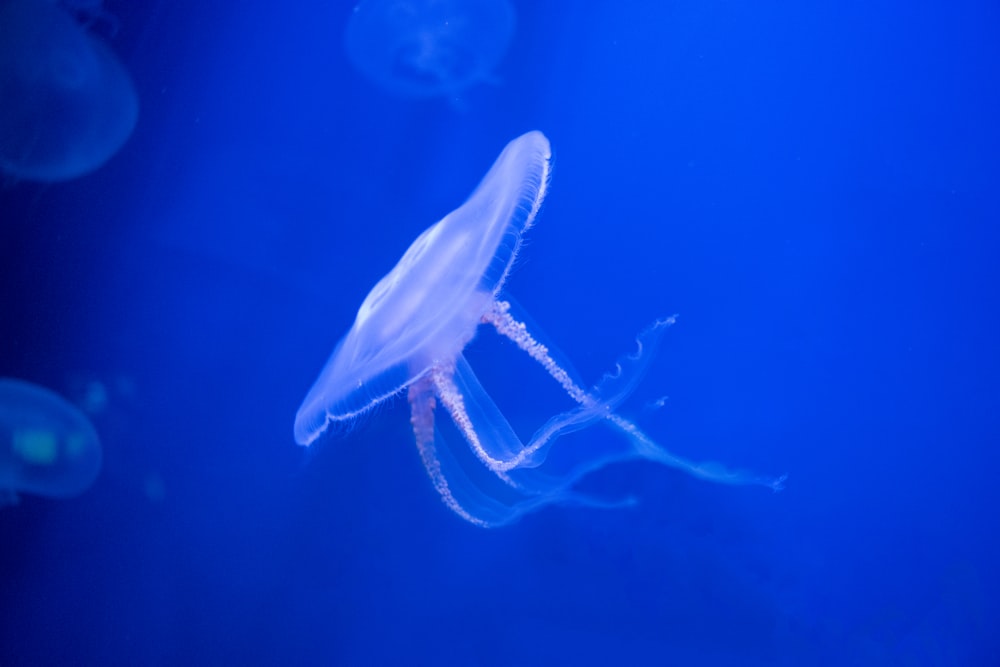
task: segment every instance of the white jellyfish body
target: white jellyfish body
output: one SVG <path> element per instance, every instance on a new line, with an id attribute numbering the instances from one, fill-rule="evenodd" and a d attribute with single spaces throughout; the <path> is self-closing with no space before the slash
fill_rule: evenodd
<path id="1" fill-rule="evenodd" d="M 0 169 L 17 178 L 47 182 L 67 180 L 89 173 L 103 164 L 120 149 L 134 128 L 138 113 L 138 99 L 129 75 L 108 47 L 77 24 L 69 14 L 54 3 L 35 0 L 10 0 L 0 3 L 0 163 Z"/>
<path id="2" fill-rule="evenodd" d="M 93 426 L 84 414 L 58 395 L 42 387 L 16 379 L 0 378 L 0 493 L 8 497 L 20 492 L 59 498 L 74 496 L 84 491 L 92 484 L 100 469 L 102 456 L 99 440 Z"/>
<path id="3" fill-rule="evenodd" d="M 407 97 L 429 97 L 453 94 L 469 86 L 487 79 L 507 51 L 514 28 L 514 10 L 506 0 L 364 0 L 355 9 L 346 29 L 345 46 L 349 59 L 358 70 L 373 82 L 388 92 Z"/>
<path id="4" fill-rule="evenodd" d="M 641 379 L 663 333 L 675 322 L 673 317 L 658 320 L 638 335 L 636 353 L 623 356 L 612 371 L 590 390 L 580 383 L 512 310 L 512 305 L 502 294 L 508 274 L 545 198 L 551 170 L 551 149 L 547 137 L 534 130 L 509 142 L 467 202 L 424 231 L 411 245 L 393 269 L 375 285 L 361 305 L 351 328 L 339 343 L 297 412 L 293 434 L 301 445 L 312 445 L 326 432 L 344 432 L 394 396 L 407 394 L 414 437 L 424 467 L 445 504 L 465 520 L 480 526 L 500 526 L 551 503 L 567 503 L 615 507 L 628 501 L 608 502 L 577 491 L 576 483 L 588 474 L 618 460 L 644 459 L 682 470 L 698 478 L 721 483 L 760 485 L 779 491 L 785 480 L 728 468 L 718 463 L 692 461 L 672 453 L 652 439 L 636 423 L 616 412 Z M 478 380 L 463 352 L 481 326 L 490 326 L 543 368 L 575 404 L 572 409 L 552 416 L 526 440 L 518 434 Z M 617 437 L 556 446 L 561 438 L 598 425 L 610 428 Z"/>

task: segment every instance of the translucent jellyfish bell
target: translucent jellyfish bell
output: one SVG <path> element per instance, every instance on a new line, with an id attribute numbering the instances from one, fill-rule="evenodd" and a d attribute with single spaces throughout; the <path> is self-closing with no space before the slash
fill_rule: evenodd
<path id="1" fill-rule="evenodd" d="M 58 498 L 74 496 L 86 490 L 96 478 L 101 465 L 101 449 L 97 435 L 89 420 L 78 410 L 55 393 L 33 384 L 10 378 L 0 378 L 0 493 L 9 495 L 22 492 Z"/>
<path id="2" fill-rule="evenodd" d="M 506 52 L 513 32 L 515 12 L 507 0 L 364 0 L 356 7 L 347 27 L 345 38 L 346 51 L 353 65 L 369 79 L 387 91 L 407 97 L 428 97 L 453 94 L 471 85 L 487 79 Z"/>
<path id="3" fill-rule="evenodd" d="M 101 166 L 122 146 L 133 130 L 138 115 L 138 102 L 131 78 L 107 46 L 80 27 L 67 12 L 49 0 L 6 0 L 0 5 L 0 169 L 18 178 L 48 182 L 76 178 Z"/>
<path id="4" fill-rule="evenodd" d="M 615 370 L 588 392 L 511 312 L 511 305 L 500 296 L 506 277 L 544 198 L 549 178 L 551 154 L 548 140 L 539 132 L 529 132 L 508 144 L 473 194 L 463 205 L 421 234 L 390 273 L 377 283 L 362 304 L 352 327 L 338 345 L 297 413 L 294 431 L 297 442 L 309 446 L 325 431 L 349 428 L 384 401 L 406 390 L 414 435 L 424 466 L 445 503 L 466 520 L 482 526 L 502 525 L 553 501 L 608 505 L 575 492 L 572 486 L 586 474 L 614 461 L 642 458 L 659 462 L 708 480 L 736 484 L 760 484 L 779 491 L 784 480 L 729 470 L 717 463 L 694 463 L 671 454 L 615 410 L 640 380 L 659 339 L 674 318 L 659 320 L 638 336 L 638 352 L 621 358 Z M 489 325 L 540 364 L 578 407 L 548 419 L 526 443 L 518 436 L 478 380 L 462 352 L 481 324 Z M 552 446 L 560 437 L 597 424 L 609 427 L 618 437 Z M 436 417 L 445 414 L 464 445 L 444 436 Z"/>

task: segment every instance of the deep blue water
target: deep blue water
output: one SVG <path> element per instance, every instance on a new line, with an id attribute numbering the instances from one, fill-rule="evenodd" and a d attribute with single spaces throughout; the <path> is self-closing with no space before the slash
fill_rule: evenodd
<path id="1" fill-rule="evenodd" d="M 91 490 L 69 501 L 31 497 L 0 511 L 0 665 L 178 665 L 258 664 L 527 666 L 582 665 L 1000 665 L 997 471 L 1000 467 L 1000 356 L 997 352 L 1000 214 L 1000 7 L 989 1 L 800 3 L 699 1 L 515 2 L 516 27 L 506 56 L 488 79 L 447 98 L 410 99 L 387 94 L 352 68 L 342 45 L 352 3 L 106 2 L 120 28 L 96 25 L 136 80 L 141 109 L 134 135 L 106 166 L 77 180 L 46 185 L 7 179 L 0 190 L 0 375 L 29 379 L 79 402 L 97 386 L 108 396 L 92 418 L 104 445 L 104 468 Z M 662 443 L 681 454 L 789 476 L 785 492 L 710 484 L 650 463 L 626 463 L 597 473 L 587 488 L 636 495 L 641 504 L 625 511 L 552 506 L 496 531 L 469 526 L 441 504 L 416 455 L 404 399 L 381 411 L 348 437 L 305 451 L 292 441 L 292 422 L 299 403 L 367 293 L 421 231 L 464 201 L 507 141 L 534 128 L 550 137 L 556 164 L 550 194 L 507 288 L 586 379 L 595 382 L 654 317 L 680 313 L 629 411 Z M 516 424 L 556 399 L 549 385 L 486 335 L 469 352 Z M 650 415 L 642 400 L 669 395 L 664 409 Z"/>

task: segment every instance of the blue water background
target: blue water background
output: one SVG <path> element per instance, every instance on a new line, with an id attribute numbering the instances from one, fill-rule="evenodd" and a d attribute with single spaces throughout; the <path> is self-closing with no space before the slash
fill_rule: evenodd
<path id="1" fill-rule="evenodd" d="M 30 498 L 0 512 L 0 664 L 177 665 L 257 664 L 530 666 L 575 665 L 1000 665 L 997 522 L 1000 419 L 1000 357 L 997 352 L 1000 215 L 1000 7 L 989 1 L 796 3 L 700 1 L 516 2 L 517 28 L 508 54 L 491 79 L 453 99 L 403 100 L 374 87 L 351 68 L 341 46 L 351 3 L 180 2 L 106 3 L 121 25 L 110 43 L 134 76 L 142 105 L 136 132 L 119 155 L 97 173 L 62 185 L 5 184 L 0 196 L 0 375 L 22 377 L 76 399 L 97 381 L 109 397 L 94 419 L 105 449 L 104 470 L 92 489 L 73 501 Z M 306 453 L 291 440 L 294 412 L 363 298 L 421 230 L 464 201 L 506 142 L 531 128 L 548 134 L 557 165 L 548 199 L 507 287 L 586 380 L 596 381 L 654 317 L 680 313 L 630 413 L 672 451 L 790 477 L 785 492 L 712 485 L 646 462 L 616 466 L 587 481 L 595 490 L 640 498 L 629 511 L 548 508 L 510 527 L 486 532 L 447 511 L 426 478 L 412 442 L 405 400 L 386 408 L 347 438 Z M 493 336 L 469 352 L 515 423 L 557 408 L 558 395 Z M 649 414 L 641 403 L 665 395 L 664 409 Z"/>

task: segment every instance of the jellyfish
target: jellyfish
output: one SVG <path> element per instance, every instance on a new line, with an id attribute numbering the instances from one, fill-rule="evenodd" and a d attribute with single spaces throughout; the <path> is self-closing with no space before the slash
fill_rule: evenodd
<path id="1" fill-rule="evenodd" d="M 78 25 L 68 13 L 54 2 L 41 0 L 9 0 L 0 3 L 0 115 L 0 169 L 15 178 L 47 182 L 61 181 L 79 177 L 100 167 L 120 149 L 133 130 L 138 114 L 137 96 L 129 75 L 108 47 Z"/>
<path id="2" fill-rule="evenodd" d="M 346 28 L 345 45 L 350 62 L 364 75 L 383 89 L 398 95 L 417 98 L 452 95 L 478 82 L 486 81 L 507 50 L 514 27 L 514 11 L 507 0 L 363 0 L 354 10 Z"/>
<path id="3" fill-rule="evenodd" d="M 779 491 L 785 480 L 727 468 L 719 463 L 696 463 L 671 453 L 616 410 L 639 382 L 664 331 L 675 322 L 675 317 L 660 318 L 638 335 L 636 352 L 627 355 L 595 386 L 588 390 L 524 322 L 502 290 L 527 230 L 532 227 L 547 190 L 551 166 L 551 146 L 543 134 L 534 130 L 509 143 L 471 196 L 463 205 L 423 232 L 412 244 L 392 271 L 380 280 L 363 301 L 353 325 L 335 349 L 295 416 L 294 435 L 299 444 L 309 446 L 325 432 L 345 431 L 393 396 L 405 393 L 410 406 L 412 429 L 422 463 L 445 504 L 465 520 L 482 527 L 508 524 L 528 512 L 556 502 L 595 505 L 618 505 L 575 491 L 576 483 L 585 475 L 615 461 L 645 459 L 671 466 L 703 479 L 732 484 L 758 484 Z M 481 325 L 491 327 L 540 365 L 571 399 L 572 408 L 549 418 L 526 442 L 520 438 L 481 384 L 463 353 Z M 561 437 L 601 424 L 612 431 L 611 436 L 554 446 Z"/>
<path id="4" fill-rule="evenodd" d="M 101 449 L 96 432 L 84 414 L 58 395 L 37 385 L 11 378 L 0 378 L 0 492 L 7 500 L 16 499 L 17 491 L 57 498 L 71 497 L 80 494 L 92 484 L 101 467 Z"/>

